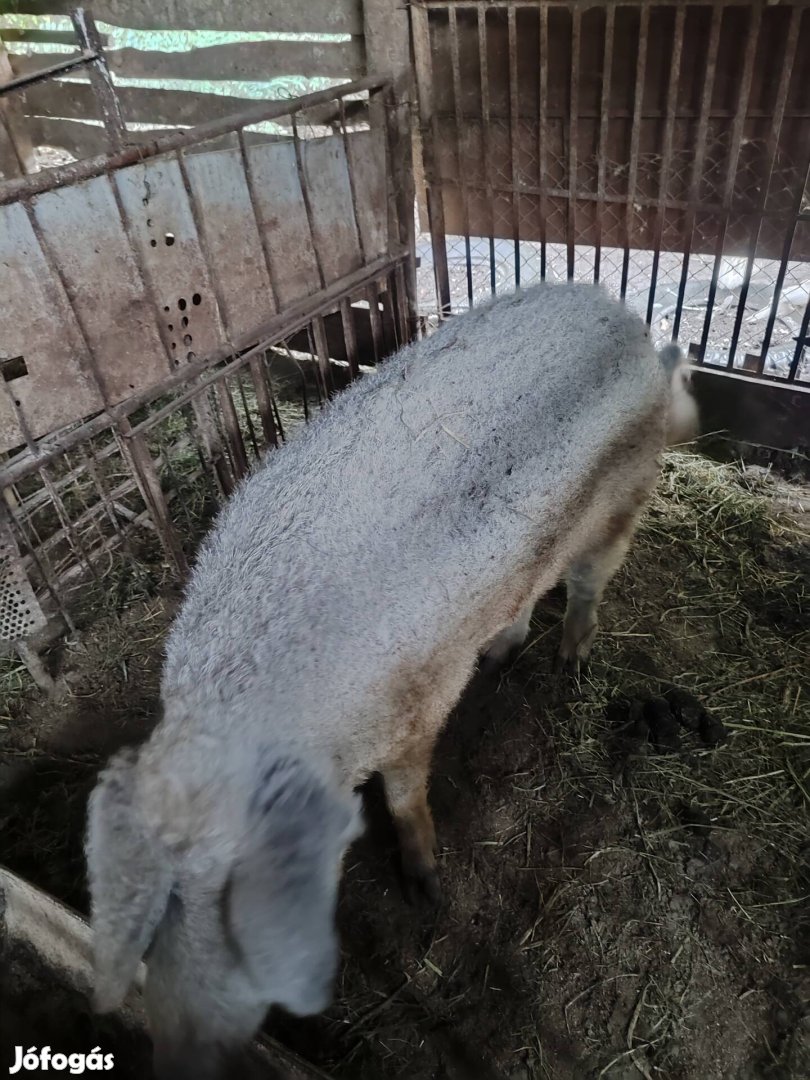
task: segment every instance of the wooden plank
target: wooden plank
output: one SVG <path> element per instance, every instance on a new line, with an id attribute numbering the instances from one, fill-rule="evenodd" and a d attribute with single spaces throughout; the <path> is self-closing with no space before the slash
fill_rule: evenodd
<path id="1" fill-rule="evenodd" d="M 309 42 L 278 40 L 224 44 L 182 51 L 158 51 L 129 48 L 105 51 L 110 69 L 119 77 L 137 78 L 256 81 L 266 81 L 283 75 L 322 76 L 348 79 L 366 73 L 362 38 L 353 38 L 344 42 Z M 12 54 L 12 64 L 16 75 L 26 75 L 65 59 L 65 55 L 37 53 L 33 55 Z"/>
<path id="2" fill-rule="evenodd" d="M 250 147 L 248 153 L 256 190 L 258 215 L 264 232 L 281 304 L 291 303 L 318 291 L 320 287 L 317 264 L 313 252 L 306 212 L 299 180 L 294 148 L 291 142 Z"/>
<path id="3" fill-rule="evenodd" d="M 3 311 L 0 355 L 8 358 L 22 355 L 26 371 L 13 381 L 1 383 L 5 393 L 0 395 L 0 452 L 19 446 L 25 439 L 18 417 L 18 410 L 24 418 L 32 437 L 43 435 L 102 408 L 103 402 L 88 367 L 86 352 L 80 333 L 58 281 L 51 272 L 23 207 L 18 203 L 0 209 L 0 293 Z"/>
<path id="4" fill-rule="evenodd" d="M 77 121 L 40 117 L 31 117 L 27 123 L 34 146 L 51 146 L 66 150 L 79 160 L 107 153 L 107 145 L 103 127 Z M 231 134 L 187 150 L 188 155 L 219 149 L 228 150 L 234 147 L 237 137 Z M 127 141 L 134 144 L 151 142 L 157 137 L 166 135 L 166 128 L 156 128 L 127 133 Z M 245 139 L 249 145 L 278 141 L 278 136 L 246 132 Z"/>
<path id="5" fill-rule="evenodd" d="M 266 0 L 242 0 L 237 4 L 224 4 L 208 0 L 94 0 L 92 11 L 97 21 L 117 26 L 150 30 L 177 30 L 262 31 L 297 33 L 362 34 L 362 0 L 307 0 L 306 4 L 297 0 L 274 0 L 271 7 Z M 14 13 L 44 15 L 68 15 L 76 0 L 14 0 Z"/>
<path id="6" fill-rule="evenodd" d="M 194 197 L 200 213 L 200 222 L 213 272 L 217 279 L 222 312 L 229 336 L 245 334 L 252 329 L 261 313 L 275 312 L 274 300 L 240 154 L 236 151 L 190 155 L 184 161 Z"/>
<path id="7" fill-rule="evenodd" d="M 173 159 L 154 159 L 117 172 L 113 177 L 130 224 L 130 230 L 157 301 L 162 306 L 162 317 L 169 335 L 175 362 L 181 365 L 211 351 L 225 340 L 218 318 L 214 291 L 177 161 Z"/>
<path id="8" fill-rule="evenodd" d="M 51 896 L 0 865 L 0 944 L 4 953 L 12 949 L 35 959 L 49 974 L 48 985 L 59 985 L 73 989 L 87 998 L 91 996 L 94 981 L 92 959 L 93 952 L 92 931 L 86 920 Z M 269 1080 L 282 1076 L 287 1080 L 330 1080 L 328 1075 L 268 1037 L 260 1036 L 251 1045 L 246 1073 Z M 124 1003 L 111 1016 L 111 1022 L 122 1029 L 137 1032 L 146 1032 L 146 1016 L 142 998 L 145 973 L 145 966 L 139 963 L 133 983 Z"/>
<path id="9" fill-rule="evenodd" d="M 408 6 L 397 0 L 363 0 L 364 36 L 368 71 L 383 72 L 392 80 L 392 90 L 386 103 L 390 108 L 384 119 L 389 132 L 391 210 L 389 222 L 392 234 L 413 253 L 415 249 L 415 226 L 413 208 L 416 197 L 414 179 L 414 157 L 421 167 L 421 154 L 414 154 L 414 141 L 418 136 L 418 126 L 411 121 L 415 108 L 414 83 L 411 65 L 411 38 Z M 406 300 L 411 334 L 416 333 L 416 287 L 415 262 L 411 257 L 404 270 Z M 383 108 L 378 107 L 377 124 L 383 119 Z"/>
<path id="10" fill-rule="evenodd" d="M 128 123 L 191 126 L 207 121 L 231 116 L 255 104 L 257 100 L 235 96 L 179 90 L 169 90 L 141 87 L 116 87 L 124 118 Z M 89 82 L 51 81 L 35 85 L 26 92 L 23 110 L 26 115 L 84 120 L 98 118 L 97 106 Z M 338 110 L 334 102 L 305 112 L 307 124 L 326 125 L 337 120 Z M 351 124 L 367 120 L 367 101 L 347 102 L 347 119 Z M 286 127 L 283 117 L 278 123 Z"/>
<path id="11" fill-rule="evenodd" d="M 692 381 L 700 412 L 702 430 L 708 432 L 722 432 L 736 440 L 783 450 L 792 450 L 798 447 L 807 447 L 810 442 L 810 388 L 769 380 L 764 380 L 704 367 L 692 367 Z"/>
<path id="12" fill-rule="evenodd" d="M 5 42 L 19 42 L 68 45 L 76 47 L 76 34 L 72 31 L 43 30 L 35 29 L 22 29 L 0 28 L 0 35 Z M 100 35 L 102 45 L 106 47 L 108 35 Z"/>
<path id="13" fill-rule="evenodd" d="M 357 198 L 357 215 L 365 260 L 370 261 L 388 252 L 389 236 L 388 219 L 385 132 L 379 128 L 375 130 L 349 133 L 349 147 L 357 184 L 359 188 Z"/>
<path id="14" fill-rule="evenodd" d="M 170 367 L 156 322 L 157 315 L 144 293 L 143 284 L 128 240 L 121 223 L 110 181 L 107 177 L 99 177 L 80 185 L 67 187 L 43 194 L 35 201 L 35 215 L 48 247 L 58 263 L 102 380 L 104 391 L 109 401 L 116 403 L 162 378 Z"/>
<path id="15" fill-rule="evenodd" d="M 28 174 L 35 170 L 35 161 L 32 143 L 23 116 L 21 99 L 19 94 L 12 93 L 0 99 L 0 176 L 7 179 Z M 1 39 L 0 41 L 0 85 L 10 82 L 14 77 L 9 56 Z"/>
<path id="16" fill-rule="evenodd" d="M 301 141 L 301 159 L 311 206 L 313 239 L 320 256 L 326 285 L 358 268 L 362 263 L 357 229 L 355 223 L 344 142 L 339 135 L 326 138 Z M 387 214 L 384 195 L 381 205 Z M 363 199 L 368 198 L 368 192 L 363 192 Z"/>

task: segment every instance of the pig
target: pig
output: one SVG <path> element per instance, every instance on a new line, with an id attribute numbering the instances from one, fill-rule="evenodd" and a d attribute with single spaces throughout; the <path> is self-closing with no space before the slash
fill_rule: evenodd
<path id="1" fill-rule="evenodd" d="M 501 664 L 525 641 L 535 601 L 564 578 L 568 596 L 558 660 L 563 669 L 575 668 L 592 648 L 603 589 L 620 564 L 657 478 L 661 449 L 693 435 L 697 417 L 677 345 L 656 353 L 645 324 L 597 286 L 542 284 L 501 298 L 447 321 L 431 336 L 413 343 L 334 399 L 308 428 L 257 468 L 226 505 L 202 546 L 166 646 L 160 722 L 144 746 L 113 758 L 91 797 L 86 843 L 95 945 L 96 1005 L 103 1012 L 119 1005 L 146 955 L 145 997 L 159 1077 L 215 1077 L 229 1051 L 251 1039 L 272 1003 L 303 1016 L 327 1007 L 338 962 L 335 910 L 343 855 L 362 829 L 357 787 L 373 774 L 381 774 L 399 839 L 403 876 L 430 899 L 438 897 L 434 827 L 427 796 L 433 744 L 479 662 Z"/>

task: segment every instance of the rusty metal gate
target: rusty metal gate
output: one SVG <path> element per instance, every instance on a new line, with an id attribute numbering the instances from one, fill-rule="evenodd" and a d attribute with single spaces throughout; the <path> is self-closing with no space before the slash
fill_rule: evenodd
<path id="1" fill-rule="evenodd" d="M 411 9 L 425 187 L 422 214 L 420 299 L 440 313 L 459 310 L 496 291 L 548 278 L 602 281 L 649 321 L 656 341 L 680 340 L 696 363 L 797 385 L 810 383 L 810 180 L 810 78 L 810 13 L 806 3 L 632 2 L 416 0 Z"/>
<path id="2" fill-rule="evenodd" d="M 48 681 L 25 642 L 74 623 L 92 596 L 105 602 L 124 582 L 140 579 L 147 563 L 180 574 L 211 512 L 251 466 L 342 384 L 410 339 L 416 326 L 412 244 L 412 187 L 399 166 L 398 133 L 405 108 L 384 78 L 372 76 L 299 98 L 255 104 L 242 112 L 143 142 L 131 138 L 88 16 L 76 14 L 81 63 L 93 66 L 110 152 L 0 184 L 0 644 L 16 648 L 42 682 Z M 31 73 L 4 89 L 12 93 L 53 73 Z"/>

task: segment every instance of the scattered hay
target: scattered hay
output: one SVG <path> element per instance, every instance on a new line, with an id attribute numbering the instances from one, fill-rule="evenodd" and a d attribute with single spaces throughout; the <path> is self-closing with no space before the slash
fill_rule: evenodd
<path id="1" fill-rule="evenodd" d="M 436 753 L 432 797 L 440 841 L 445 904 L 436 915 L 406 908 L 397 887 L 390 828 L 374 813 L 372 833 L 351 853 L 339 916 L 345 947 L 337 1004 L 323 1017 L 303 1022 L 274 1016 L 272 1030 L 339 1078 L 567 1080 L 676 1076 L 691 1080 L 785 1080 L 810 1075 L 810 1035 L 806 1013 L 810 990 L 810 688 L 810 537 L 806 525 L 807 491 L 761 474 L 674 452 L 625 566 L 611 585 L 592 662 L 574 682 L 556 683 L 549 674 L 565 600 L 559 589 L 538 606 L 526 650 L 495 692 L 476 682 L 454 715 Z M 156 713 L 161 644 L 173 605 L 147 591 L 96 622 L 60 659 L 70 692 L 56 707 L 35 702 L 16 663 L 0 672 L 5 694 L 0 742 L 6 760 L 39 769 L 39 782 L 17 787 L 0 810 L 4 862 L 80 906 L 84 903 L 79 822 L 98 761 L 123 740 L 144 736 Z M 690 691 L 727 727 L 730 738 L 712 750 L 686 731 L 674 753 L 621 742 L 609 707 L 620 695 L 644 698 L 674 683 Z"/>

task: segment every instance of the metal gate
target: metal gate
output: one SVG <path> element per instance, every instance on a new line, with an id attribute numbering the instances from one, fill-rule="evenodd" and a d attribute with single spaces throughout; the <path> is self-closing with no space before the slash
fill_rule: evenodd
<path id="1" fill-rule="evenodd" d="M 81 64 L 94 65 L 109 152 L 0 184 L 0 651 L 16 648 L 43 684 L 49 681 L 28 647 L 57 632 L 115 592 L 114 580 L 152 588 L 164 569 L 179 574 L 215 506 L 255 464 L 333 392 L 412 338 L 416 323 L 409 230 L 413 201 L 398 164 L 397 133 L 405 107 L 384 77 L 370 76 L 298 98 L 254 104 L 242 112 L 141 142 L 127 129 L 101 48 L 93 45 L 89 18 L 77 12 Z M 0 87 L 0 98 L 47 79 L 54 73 L 46 68 Z"/>
<path id="2" fill-rule="evenodd" d="M 679 340 L 695 363 L 798 386 L 810 384 L 810 181 L 810 85 L 802 59 L 810 55 L 810 14 L 806 4 L 641 2 L 581 4 L 575 0 L 511 0 L 495 3 L 460 0 L 416 0 L 411 9 L 425 185 L 422 226 L 420 295 L 423 303 L 435 284 L 435 309 L 440 315 L 469 307 L 491 293 L 543 279 L 598 280 L 614 291 L 650 323 L 655 341 Z"/>

